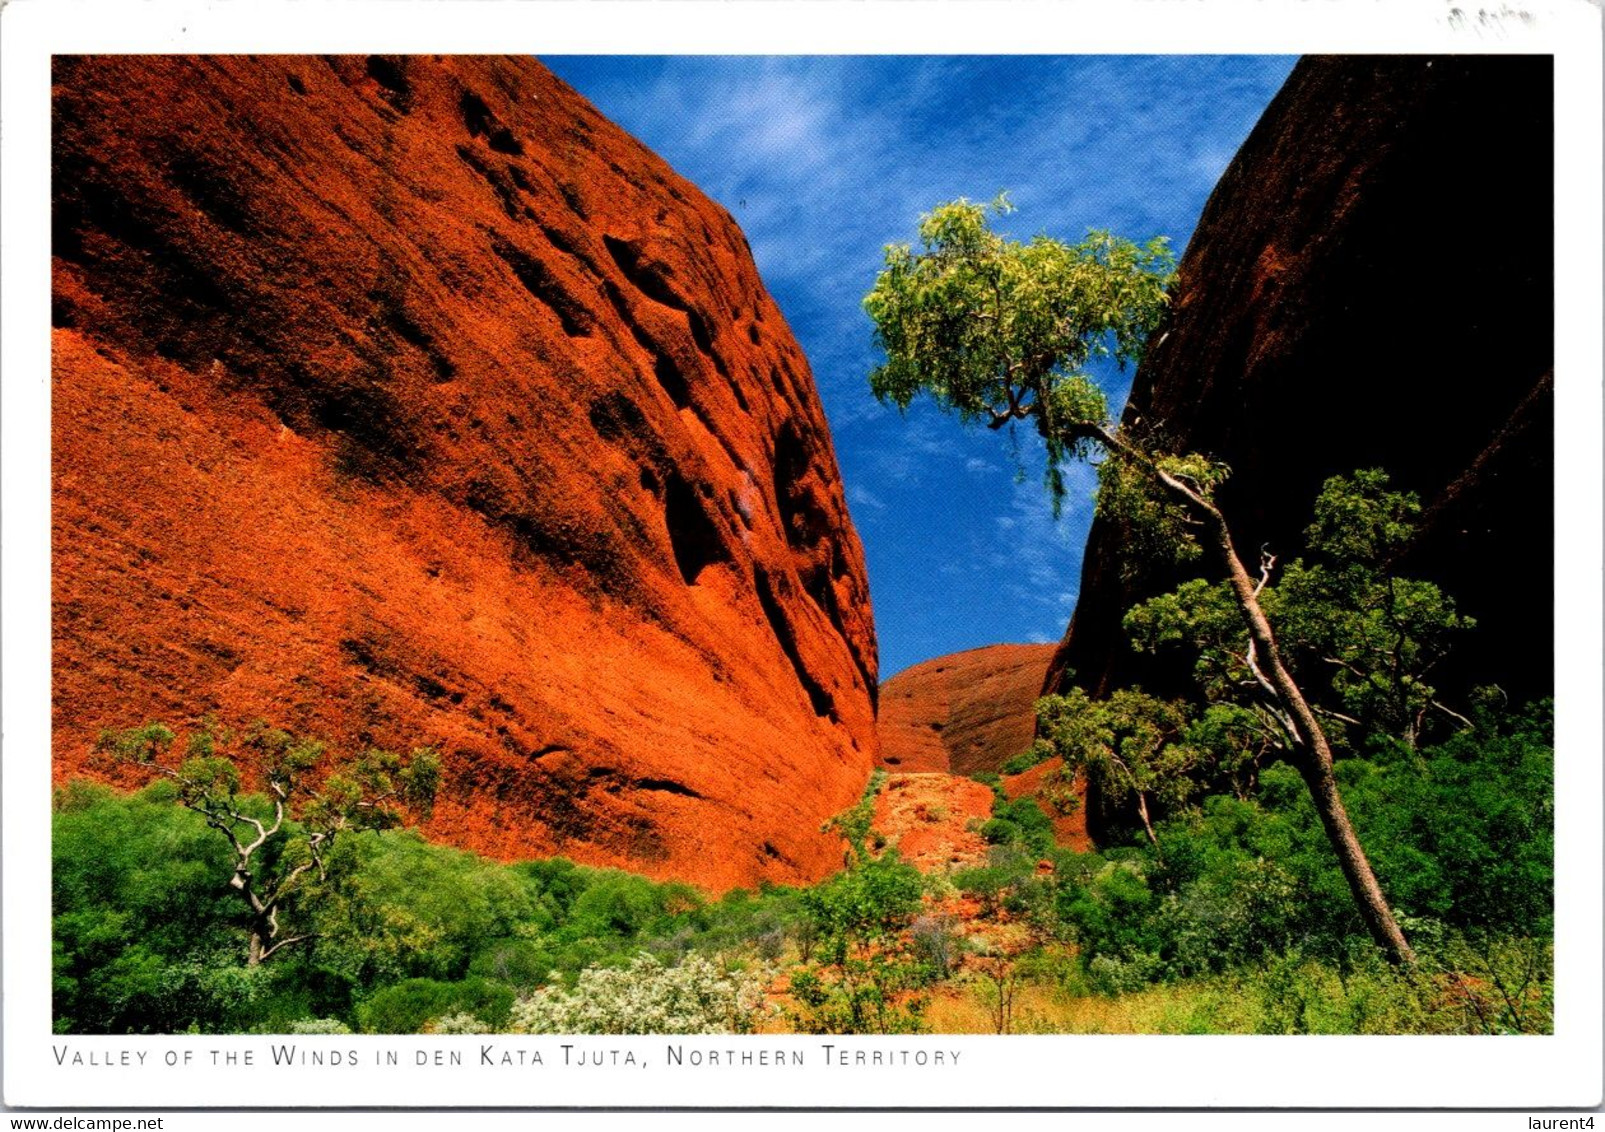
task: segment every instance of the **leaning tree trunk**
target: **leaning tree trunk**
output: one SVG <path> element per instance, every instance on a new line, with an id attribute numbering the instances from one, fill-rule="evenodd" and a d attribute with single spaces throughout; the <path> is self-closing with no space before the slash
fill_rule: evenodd
<path id="1" fill-rule="evenodd" d="M 1151 821 L 1144 791 L 1136 790 L 1136 796 L 1139 815 L 1148 838 L 1156 850 L 1159 848 L 1159 842 Z"/>
<path id="2" fill-rule="evenodd" d="M 1258 600 L 1258 587 L 1237 556 L 1228 525 L 1220 510 L 1204 495 L 1157 465 L 1153 459 L 1102 428 L 1092 427 L 1085 431 L 1112 451 L 1133 460 L 1155 475 L 1163 486 L 1206 525 L 1212 547 L 1224 567 L 1236 601 L 1248 627 L 1251 643 L 1250 662 L 1284 713 L 1297 754 L 1299 768 L 1362 918 L 1374 939 L 1395 962 L 1413 965 L 1417 959 L 1395 918 L 1349 820 L 1333 773 L 1333 757 L 1325 733 L 1297 684 L 1282 661 L 1274 634 Z M 1254 657 L 1261 657 L 1266 671 L 1260 673 Z"/>
<path id="3" fill-rule="evenodd" d="M 1395 961 L 1414 965 L 1416 958 L 1390 908 L 1349 819 L 1337 787 L 1331 750 L 1321 725 L 1283 662 L 1271 627 L 1260 606 L 1257 586 L 1238 558 L 1224 517 L 1210 502 L 1192 498 L 1193 508 L 1202 512 L 1210 528 L 1215 549 L 1227 571 L 1233 593 L 1249 629 L 1253 650 L 1264 659 L 1265 677 L 1294 726 L 1292 737 L 1300 753 L 1299 768 L 1362 917 L 1374 939 Z"/>

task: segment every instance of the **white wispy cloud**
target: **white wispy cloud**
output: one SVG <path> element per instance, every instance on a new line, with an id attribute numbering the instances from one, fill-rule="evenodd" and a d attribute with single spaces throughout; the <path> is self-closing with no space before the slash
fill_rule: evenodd
<path id="1" fill-rule="evenodd" d="M 886 510 L 887 504 L 861 484 L 849 485 L 848 496 L 850 503 L 878 511 Z"/>

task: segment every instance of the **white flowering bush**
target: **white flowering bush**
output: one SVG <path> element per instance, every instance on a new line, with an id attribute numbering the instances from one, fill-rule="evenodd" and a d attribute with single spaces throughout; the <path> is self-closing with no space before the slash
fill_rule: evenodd
<path id="1" fill-rule="evenodd" d="M 337 1019 L 324 1018 L 322 1019 L 304 1019 L 291 1022 L 287 1032 L 294 1035 L 344 1035 L 352 1033 L 350 1028 Z"/>
<path id="2" fill-rule="evenodd" d="M 426 1026 L 427 1032 L 438 1034 L 487 1034 L 493 1032 L 491 1027 L 469 1012 L 456 1012 L 437 1019 Z"/>
<path id="3" fill-rule="evenodd" d="M 589 968 L 581 973 L 573 990 L 545 987 L 513 1005 L 508 1028 L 513 1033 L 601 1034 L 715 1034 L 752 1032 L 765 1011 L 764 988 L 770 973 L 762 968 L 726 972 L 704 957 L 693 954 L 676 966 L 667 966 L 645 952 L 624 968 Z"/>

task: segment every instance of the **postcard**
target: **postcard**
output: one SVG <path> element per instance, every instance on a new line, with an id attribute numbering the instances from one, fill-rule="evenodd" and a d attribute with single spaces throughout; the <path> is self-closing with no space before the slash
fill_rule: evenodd
<path id="1" fill-rule="evenodd" d="M 561 1108 L 1588 1107 L 1600 1102 L 1600 60 L 1598 8 L 1267 11 L 1222 5 L 868 4 L 306 4 L 221 11 L 48 7 L 22 0 L 5 17 L 5 1103 L 30 1108 Z"/>

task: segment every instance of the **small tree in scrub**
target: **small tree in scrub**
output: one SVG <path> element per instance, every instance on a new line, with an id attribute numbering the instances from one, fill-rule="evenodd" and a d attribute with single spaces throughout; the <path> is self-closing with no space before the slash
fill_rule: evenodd
<path id="1" fill-rule="evenodd" d="M 1092 701 L 1083 690 L 1074 687 L 1067 695 L 1045 697 L 1036 704 L 1045 748 L 1063 759 L 1063 773 L 1070 778 L 1081 773 L 1113 801 L 1133 800 L 1148 839 L 1157 849 L 1159 845 L 1151 812 L 1151 800 L 1170 807 L 1185 801 L 1198 786 L 1191 776 L 1201 760 L 1196 749 L 1180 741 L 1187 723 L 1182 705 L 1158 699 L 1137 690 L 1119 689 L 1104 701 Z"/>
<path id="2" fill-rule="evenodd" d="M 919 873 L 891 851 L 881 858 L 872 858 L 803 892 L 804 913 L 815 923 L 828 962 L 841 964 L 852 951 L 882 942 L 905 927 L 919 910 L 923 884 Z"/>
<path id="3" fill-rule="evenodd" d="M 233 760 L 218 754 L 220 739 L 207 727 L 189 736 L 185 756 L 173 766 L 168 757 L 177 735 L 168 726 L 153 722 L 138 728 L 102 733 L 96 754 L 151 771 L 175 784 L 178 803 L 202 815 L 207 825 L 222 834 L 232 851 L 232 872 L 228 884 L 248 909 L 247 965 L 255 967 L 284 948 L 312 938 L 311 931 L 284 931 L 279 917 L 300 891 L 298 883 L 310 870 L 326 876 L 328 855 L 338 835 L 347 831 L 392 829 L 402 823 L 405 813 L 427 817 L 440 781 L 439 756 L 432 748 L 418 748 L 408 756 L 371 749 L 351 759 L 334 759 L 323 742 L 298 739 L 279 729 L 258 726 L 240 741 L 241 753 L 260 766 L 267 790 L 265 803 L 241 794 L 242 778 Z"/>
<path id="4" fill-rule="evenodd" d="M 811 1033 L 881 1033 L 914 1032 L 922 1028 L 923 1002 L 906 996 L 935 975 L 928 956 L 922 957 L 916 945 L 901 936 L 920 908 L 923 882 L 917 871 L 891 851 L 881 858 L 865 858 L 848 870 L 802 893 L 803 910 L 816 935 L 825 969 L 799 968 L 791 974 L 791 994 L 798 1007 L 792 1019 L 800 1031 Z"/>
<path id="5" fill-rule="evenodd" d="M 990 231 L 985 207 L 962 199 L 939 206 L 921 218 L 919 251 L 905 245 L 887 247 L 884 267 L 864 302 L 887 361 L 870 374 L 871 390 L 904 409 L 923 391 L 967 422 L 981 421 L 994 428 L 1029 420 L 1047 447 L 1047 486 L 1056 509 L 1064 494 L 1061 463 L 1103 453 L 1099 509 L 1121 515 L 1168 552 L 1191 558 L 1207 552 L 1226 578 L 1228 593 L 1247 634 L 1244 664 L 1284 724 L 1293 759 L 1301 772 L 1365 923 L 1378 944 L 1395 960 L 1414 963 L 1415 957 L 1378 883 L 1342 803 L 1326 730 L 1282 656 L 1282 648 L 1260 599 L 1275 561 L 1262 557 L 1257 577 L 1239 558 L 1226 517 L 1214 500 L 1228 469 L 1200 455 L 1164 453 L 1110 423 L 1105 398 L 1085 368 L 1095 356 L 1135 362 L 1166 307 L 1174 260 L 1161 239 L 1142 245 L 1098 231 L 1074 246 L 1041 235 L 1023 244 Z M 992 211 L 1009 210 L 1001 196 Z"/>
<path id="6" fill-rule="evenodd" d="M 1015 963 L 1007 956 L 994 952 L 989 952 L 975 957 L 974 966 L 979 978 L 982 999 L 995 1033 L 1001 1035 L 1010 1033 L 1014 1024 L 1015 1002 L 1022 978 Z"/>

